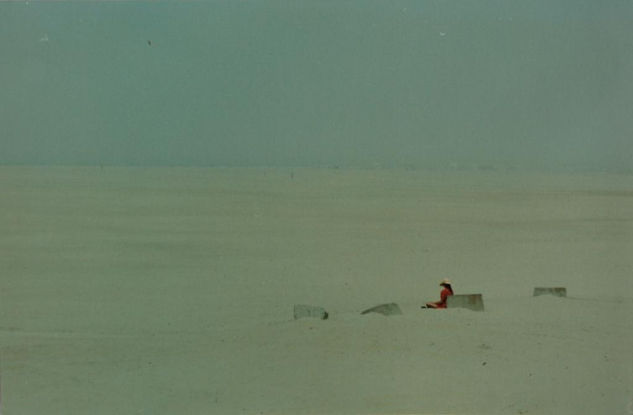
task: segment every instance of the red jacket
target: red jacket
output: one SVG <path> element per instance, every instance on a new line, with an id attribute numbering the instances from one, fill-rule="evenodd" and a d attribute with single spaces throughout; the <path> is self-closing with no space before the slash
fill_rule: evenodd
<path id="1" fill-rule="evenodd" d="M 447 306 L 447 300 L 448 296 L 452 296 L 453 292 L 446 288 L 444 288 L 441 292 L 441 298 L 440 302 L 437 303 L 438 308 L 446 308 Z"/>

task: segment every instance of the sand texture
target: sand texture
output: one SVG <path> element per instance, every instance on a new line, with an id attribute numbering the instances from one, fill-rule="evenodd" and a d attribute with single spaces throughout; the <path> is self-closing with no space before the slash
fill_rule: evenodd
<path id="1" fill-rule="evenodd" d="M 0 361 L 3 414 L 488 414 L 633 414 L 633 177 L 622 175 L 565 175 L 315 169 L 61 168 L 0 167 Z M 420 305 L 439 298 L 438 281 L 451 277 L 457 294 L 482 293 L 486 310 L 421 310 Z M 329 319 L 293 319 L 295 303 L 324 307 Z M 397 302 L 403 315 L 359 314 L 374 305 Z M 534 287 L 566 287 L 568 297 L 532 296 Z"/>

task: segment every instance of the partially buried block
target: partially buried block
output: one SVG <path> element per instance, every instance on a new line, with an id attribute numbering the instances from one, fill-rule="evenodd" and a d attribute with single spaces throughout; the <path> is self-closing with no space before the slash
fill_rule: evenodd
<path id="1" fill-rule="evenodd" d="M 534 289 L 533 296 L 547 295 L 551 295 L 561 297 L 566 297 L 566 288 L 564 287 L 535 287 Z"/>
<path id="2" fill-rule="evenodd" d="M 403 314 L 398 304 L 394 303 L 389 303 L 387 304 L 382 304 L 365 310 L 360 313 L 365 314 L 372 312 L 382 314 L 386 316 L 399 315 Z"/>
<path id="3" fill-rule="evenodd" d="M 447 301 L 447 308 L 466 308 L 475 311 L 483 311 L 484 307 L 482 294 L 463 294 L 457 295 L 448 296 Z"/>
<path id="4" fill-rule="evenodd" d="M 328 314 L 324 308 L 315 306 L 305 305 L 294 305 L 294 319 L 306 318 L 316 318 L 324 320 L 328 318 Z"/>

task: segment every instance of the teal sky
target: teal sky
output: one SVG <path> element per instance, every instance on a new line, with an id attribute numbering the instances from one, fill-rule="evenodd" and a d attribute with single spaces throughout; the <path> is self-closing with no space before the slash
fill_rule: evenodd
<path id="1" fill-rule="evenodd" d="M 562 0 L 544 1 L 488 0 L 344 1 L 228 1 L 192 2 L 0 2 L 0 126 L 0 164 L 56 164 L 244 166 L 414 166 L 439 168 L 451 166 L 493 165 L 543 169 L 587 169 L 633 171 L 633 4 L 629 1 Z"/>

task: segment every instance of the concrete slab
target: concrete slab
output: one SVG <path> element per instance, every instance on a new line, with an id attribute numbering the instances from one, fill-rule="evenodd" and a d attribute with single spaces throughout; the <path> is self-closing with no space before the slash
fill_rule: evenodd
<path id="1" fill-rule="evenodd" d="M 316 318 L 324 320 L 328 318 L 329 315 L 325 309 L 321 307 L 308 305 L 294 305 L 294 319 L 307 318 Z"/>
<path id="2" fill-rule="evenodd" d="M 551 295 L 561 297 L 566 297 L 566 288 L 564 287 L 535 287 L 534 289 L 533 296 L 547 295 Z"/>
<path id="3" fill-rule="evenodd" d="M 403 314 L 398 304 L 394 303 L 390 303 L 386 304 L 382 304 L 365 310 L 360 313 L 365 314 L 372 312 L 379 313 L 387 316 L 396 315 L 401 315 Z"/>
<path id="4" fill-rule="evenodd" d="M 484 311 L 484 306 L 482 294 L 461 294 L 447 297 L 447 308 L 466 308 L 475 311 Z"/>

